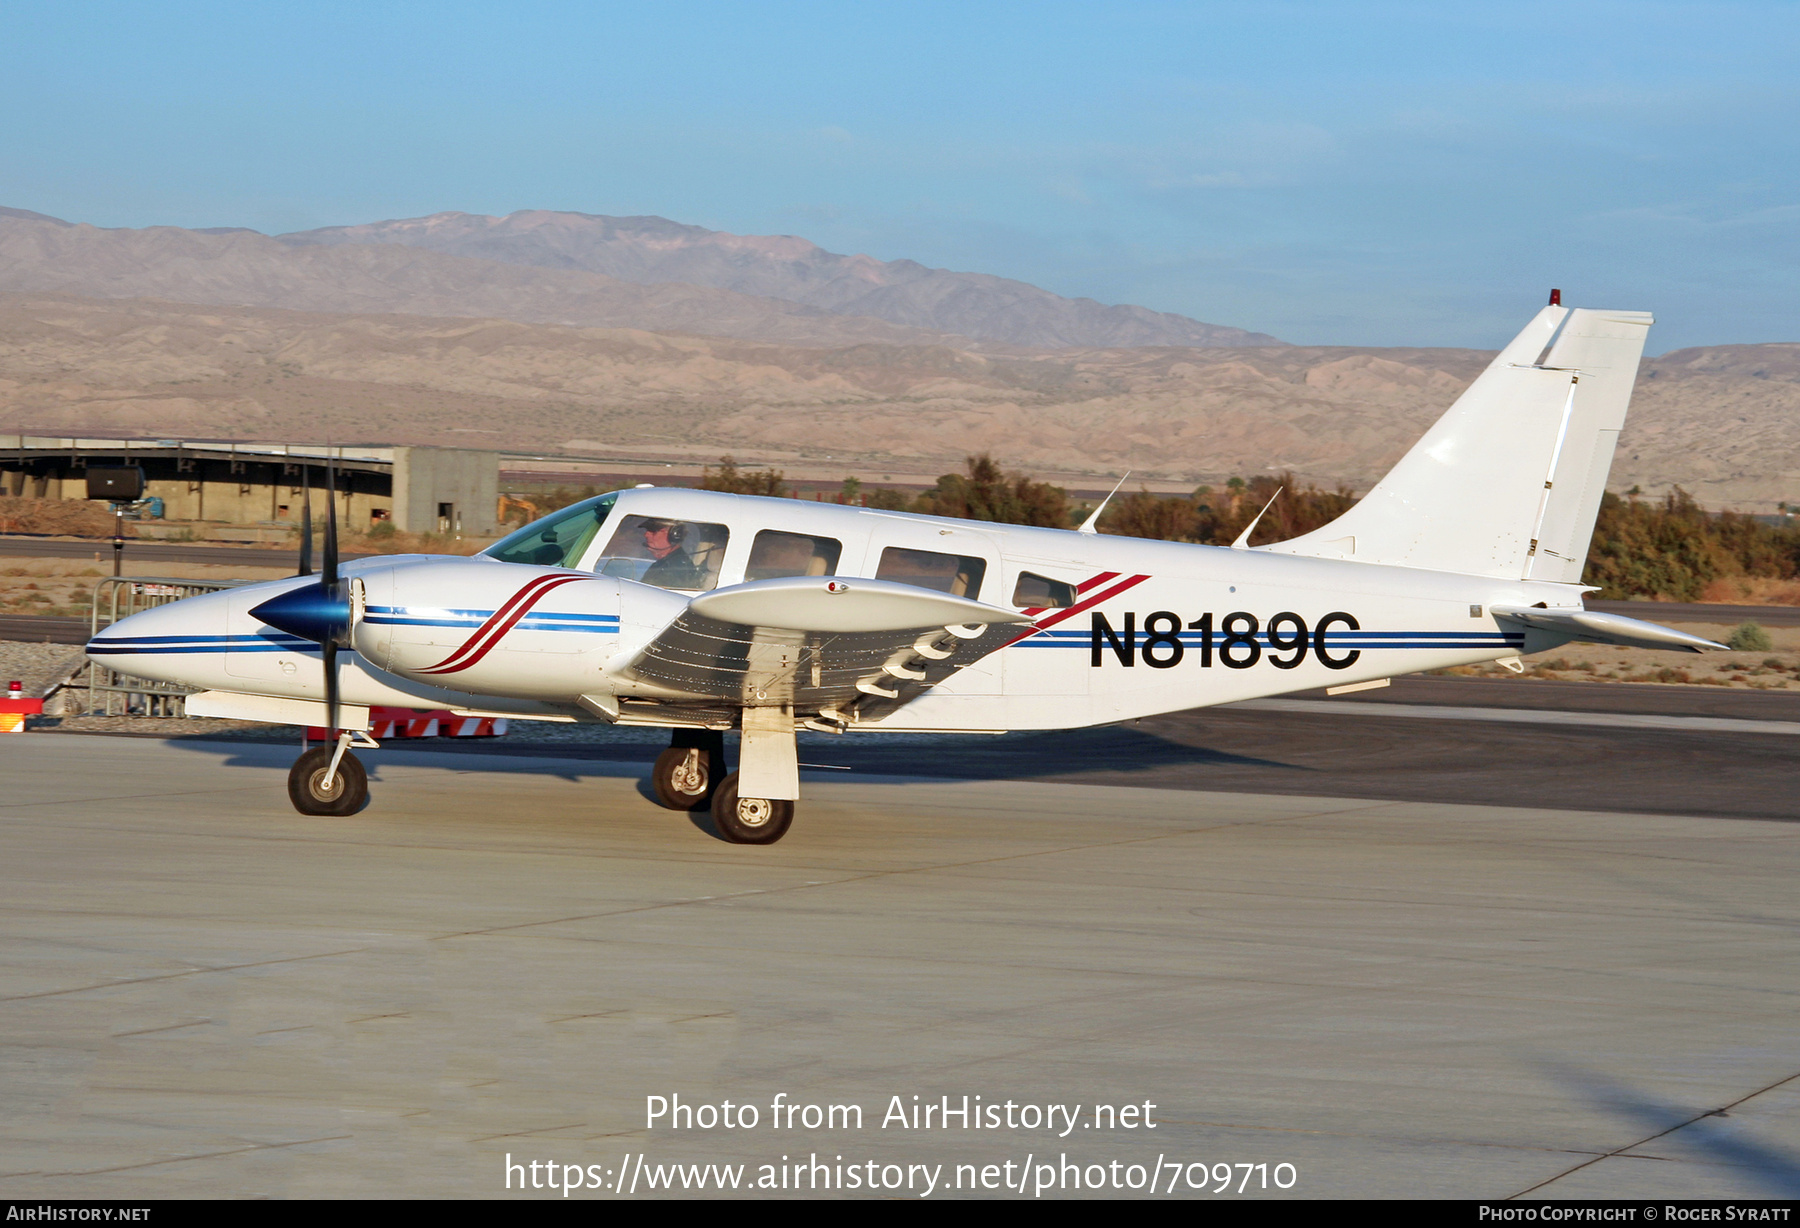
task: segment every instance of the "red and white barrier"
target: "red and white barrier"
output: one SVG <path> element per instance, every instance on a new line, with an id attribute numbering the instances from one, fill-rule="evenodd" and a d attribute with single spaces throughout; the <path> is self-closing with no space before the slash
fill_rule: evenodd
<path id="1" fill-rule="evenodd" d="M 12 681 L 0 702 L 0 733 L 21 733 L 26 731 L 26 717 L 42 714 L 44 701 L 40 698 L 25 698 L 19 681 Z"/>
<path id="2" fill-rule="evenodd" d="M 447 710 L 420 710 L 376 705 L 370 709 L 370 736 L 377 740 L 436 737 L 493 737 L 505 735 L 509 723 L 506 718 L 458 716 Z M 310 727 L 307 732 L 308 740 L 325 740 L 328 732 L 321 727 Z"/>

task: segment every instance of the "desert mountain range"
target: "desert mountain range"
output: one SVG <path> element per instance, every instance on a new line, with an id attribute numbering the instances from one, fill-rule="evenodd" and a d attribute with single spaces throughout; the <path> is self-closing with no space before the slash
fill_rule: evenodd
<path id="1" fill-rule="evenodd" d="M 0 291 L 51 291 L 102 298 L 151 297 L 187 302 L 334 312 L 506 318 L 531 323 L 634 328 L 829 346 L 868 341 L 1043 347 L 1280 344 L 1273 338 L 1140 308 L 1064 298 L 1018 281 L 830 253 L 792 236 L 736 236 L 650 217 L 622 218 L 531 210 L 496 219 L 456 213 L 271 237 L 246 229 L 102 229 L 15 209 L 0 209 Z"/>
<path id="2" fill-rule="evenodd" d="M 1278 344 L 1275 338 L 1128 305 L 1106 306 L 1089 299 L 1067 299 L 1025 283 L 989 275 L 933 269 L 909 260 L 883 262 L 865 255 L 837 255 L 795 236 L 739 236 L 653 217 L 619 217 L 529 209 L 498 218 L 450 212 L 427 217 L 285 234 L 278 241 L 293 245 L 393 244 L 515 265 L 593 272 L 635 284 L 685 283 L 804 305 L 839 316 L 873 318 L 912 328 L 1025 347 L 1249 346 Z"/>
<path id="3" fill-rule="evenodd" d="M 1198 483 L 1288 468 L 1317 483 L 1367 489 L 1492 357 L 1476 350 L 1281 346 L 1079 348 L 991 353 L 951 344 L 876 341 L 830 346 L 488 319 L 333 313 L 39 293 L 0 293 L 0 432 L 129 434 L 300 441 L 355 440 L 712 459 L 727 450 L 781 463 L 782 457 L 947 470 L 978 449 L 1037 472 L 1120 473 Z M 1709 506 L 1765 510 L 1800 493 L 1800 344 L 1701 347 L 1646 360 L 1611 482 L 1656 493 L 1680 483 Z"/>
<path id="4" fill-rule="evenodd" d="M 1006 279 L 830 253 L 794 236 L 734 236 L 659 219 L 529 211 L 498 218 L 455 213 L 270 237 L 249 230 L 103 229 L 16 209 L 0 209 L 0 431 L 412 443 L 711 459 L 727 449 L 759 456 L 947 470 L 981 449 L 1025 469 L 1201 482 L 1288 468 L 1316 483 L 1367 489 L 1478 372 L 1490 356 L 1474 350 L 1289 346 L 1268 337 L 1147 310 L 1064 298 Z M 1708 505 L 1767 509 L 1800 493 L 1800 344 L 1691 348 L 1646 361 L 1612 475 L 1614 488 L 1685 486 Z"/>

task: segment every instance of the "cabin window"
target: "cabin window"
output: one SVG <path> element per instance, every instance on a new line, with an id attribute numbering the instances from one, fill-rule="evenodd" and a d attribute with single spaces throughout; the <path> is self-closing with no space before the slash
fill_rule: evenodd
<path id="1" fill-rule="evenodd" d="M 1061 609 L 1073 606 L 1077 600 L 1077 589 L 1073 584 L 1022 571 L 1018 577 L 1012 597 L 1012 605 L 1022 609 Z"/>
<path id="2" fill-rule="evenodd" d="M 602 523 L 611 512 L 617 495 L 609 494 L 572 505 L 512 533 L 481 552 L 484 556 L 507 562 L 556 567 L 572 567 L 577 565 Z"/>
<path id="3" fill-rule="evenodd" d="M 692 591 L 706 591 L 716 587 L 729 536 L 727 528 L 722 524 L 698 522 L 671 517 L 624 515 L 594 568 L 599 574 L 622 577 L 665 588 Z"/>
<path id="4" fill-rule="evenodd" d="M 979 558 L 894 547 L 883 549 L 876 579 L 912 585 L 971 599 L 977 599 L 985 571 L 985 561 Z"/>
<path id="5" fill-rule="evenodd" d="M 841 542 L 835 539 L 780 531 L 766 530 L 756 534 L 745 573 L 745 581 L 752 581 L 794 576 L 818 576 L 836 574 L 842 550 Z"/>

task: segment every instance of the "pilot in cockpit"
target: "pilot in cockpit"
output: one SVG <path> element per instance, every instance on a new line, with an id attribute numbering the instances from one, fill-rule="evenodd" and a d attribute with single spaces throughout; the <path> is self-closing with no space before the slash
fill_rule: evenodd
<path id="1" fill-rule="evenodd" d="M 704 573 L 694 559 L 683 547 L 689 526 L 685 522 L 662 519 L 646 519 L 641 526 L 645 549 L 655 559 L 641 577 L 642 582 L 670 589 L 691 589 L 703 587 Z"/>

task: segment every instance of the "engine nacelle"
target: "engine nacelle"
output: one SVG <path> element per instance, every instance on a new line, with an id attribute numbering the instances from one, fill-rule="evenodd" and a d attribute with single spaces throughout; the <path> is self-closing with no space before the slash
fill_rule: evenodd
<path id="1" fill-rule="evenodd" d="M 376 667 L 434 686 L 489 694 L 567 701 L 596 688 L 601 670 L 619 648 L 622 580 L 567 570 L 488 561 L 439 560 L 358 571 L 363 606 L 350 634 L 356 651 Z"/>

